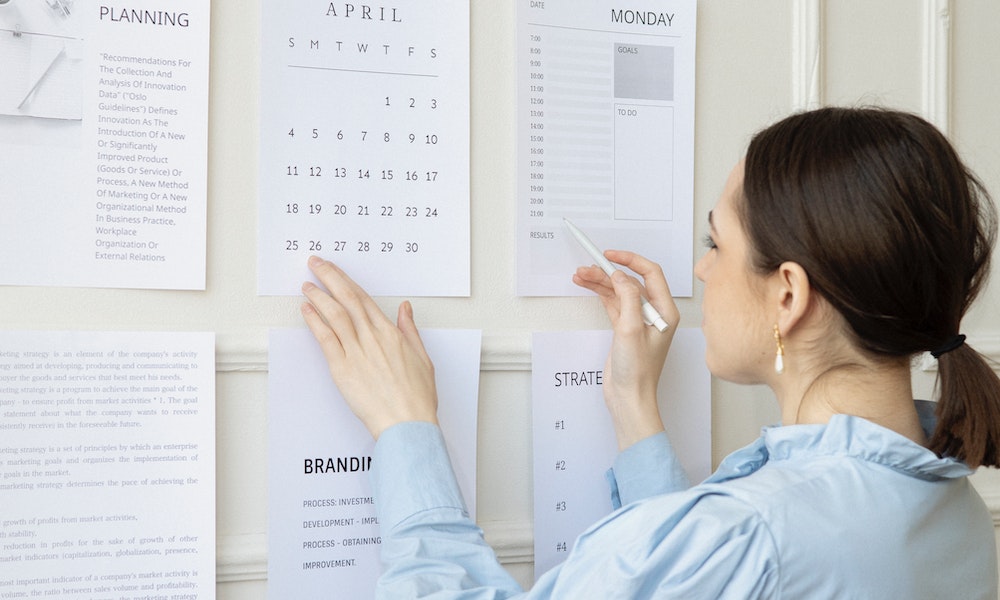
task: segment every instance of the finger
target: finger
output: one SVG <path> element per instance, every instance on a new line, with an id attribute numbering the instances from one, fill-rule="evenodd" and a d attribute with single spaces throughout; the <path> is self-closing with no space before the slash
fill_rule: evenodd
<path id="1" fill-rule="evenodd" d="M 346 350 L 357 346 L 358 337 L 353 320 L 341 304 L 323 290 L 311 282 L 305 282 L 302 286 L 302 290 L 315 314 L 337 339 L 340 346 Z"/>
<path id="2" fill-rule="evenodd" d="M 594 292 L 601 303 L 613 325 L 617 322 L 620 313 L 619 306 L 619 299 L 615 293 L 613 288 L 600 284 L 591 284 L 574 276 L 574 283 L 590 290 Z"/>
<path id="3" fill-rule="evenodd" d="M 595 284 L 603 284 L 609 287 L 611 286 L 610 281 L 607 275 L 602 269 L 595 265 L 591 265 L 589 266 L 582 266 L 578 267 L 575 273 L 585 280 Z"/>
<path id="4" fill-rule="evenodd" d="M 573 280 L 576 285 L 583 287 L 597 294 L 606 296 L 614 294 L 613 287 L 609 278 L 603 270 L 596 266 L 590 266 L 588 267 L 579 267 L 574 274 Z"/>
<path id="5" fill-rule="evenodd" d="M 617 299 L 621 318 L 634 327 L 644 326 L 641 308 L 642 285 L 636 280 L 628 276 L 624 272 L 618 271 L 610 277 Z"/>
<path id="6" fill-rule="evenodd" d="M 616 250 L 608 250 L 605 254 L 609 260 L 626 267 L 642 277 L 644 285 L 648 292 L 648 296 L 651 300 L 671 297 L 668 283 L 659 264 L 633 252 Z"/>
<path id="7" fill-rule="evenodd" d="M 307 326 L 318 342 L 322 351 L 328 362 L 334 365 L 339 365 L 343 361 L 345 354 L 341 341 L 318 312 L 313 305 L 307 302 L 301 305 L 301 312 Z"/>
<path id="8" fill-rule="evenodd" d="M 388 321 L 385 316 L 371 297 L 341 269 L 331 262 L 314 256 L 309 259 L 309 267 L 319 280 L 327 289 L 335 300 L 346 310 L 359 333 L 368 333 L 370 325 L 381 326 Z"/>
<path id="9" fill-rule="evenodd" d="M 412 306 L 409 301 L 405 301 L 399 305 L 397 316 L 397 326 L 403 334 L 404 338 L 418 353 L 423 361 L 429 365 L 433 365 L 427 353 L 414 320 Z"/>
<path id="10" fill-rule="evenodd" d="M 680 319 L 680 312 L 673 298 L 667 281 L 659 264 L 633 252 L 612 250 L 607 252 L 609 259 L 628 268 L 643 278 L 643 284 L 645 288 L 645 296 L 653 307 L 657 310 L 667 323 L 674 324 L 678 323 Z"/>

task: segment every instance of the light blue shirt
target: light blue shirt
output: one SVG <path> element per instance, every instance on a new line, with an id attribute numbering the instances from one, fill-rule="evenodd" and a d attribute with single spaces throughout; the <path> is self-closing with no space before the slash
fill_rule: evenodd
<path id="1" fill-rule="evenodd" d="M 727 457 L 709 480 L 690 488 L 664 434 L 645 439 L 618 455 L 609 478 L 615 510 L 580 536 L 564 563 L 543 574 L 532 589 L 525 593 L 500 565 L 476 524 L 469 520 L 438 427 L 424 423 L 404 423 L 384 431 L 377 443 L 372 477 L 382 534 L 384 573 L 377 586 L 377 598 L 494 599 L 786 598 L 889 599 L 997 599 L 997 562 L 993 525 L 987 509 L 967 479 L 970 469 L 958 461 L 942 459 L 902 436 L 857 417 L 837 415 L 827 424 L 765 428 L 757 441 Z"/>

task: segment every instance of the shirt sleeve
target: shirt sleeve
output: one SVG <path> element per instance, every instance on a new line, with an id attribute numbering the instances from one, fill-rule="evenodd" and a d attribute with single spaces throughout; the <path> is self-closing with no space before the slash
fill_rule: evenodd
<path id="1" fill-rule="evenodd" d="M 382 535 L 382 556 L 385 569 L 377 584 L 376 599 L 495 600 L 680 598 L 693 599 L 777 598 L 780 591 L 780 565 L 771 532 L 754 508 L 721 492 L 718 487 L 701 485 L 682 492 L 664 494 L 628 503 L 591 527 L 578 538 L 565 562 L 542 575 L 530 591 L 524 592 L 499 563 L 477 525 L 468 517 L 439 427 L 428 423 L 403 423 L 384 431 L 375 446 L 375 463 L 371 474 Z"/>
<path id="2" fill-rule="evenodd" d="M 469 517 L 451 465 L 440 429 L 432 423 L 401 423 L 384 431 L 375 446 L 372 481 L 382 536 L 381 553 L 385 569 L 377 584 L 376 598 L 432 598 L 443 600 L 476 599 L 507 599 L 523 594 L 520 587 L 499 563 L 492 548 L 484 541 L 482 531 Z"/>
<path id="3" fill-rule="evenodd" d="M 690 488 L 690 483 L 664 431 L 637 442 L 619 453 L 612 468 L 605 473 L 611 490 L 612 506 L 616 509 L 635 501 L 667 493 L 680 491 Z"/>
<path id="4" fill-rule="evenodd" d="M 540 593 L 539 598 L 597 598 L 614 599 L 657 598 L 712 599 L 767 599 L 780 597 L 780 560 L 770 529 L 753 507 L 740 500 L 698 486 L 688 491 L 656 497 L 627 505 L 596 524 L 581 535 L 564 563 L 542 576 L 532 591 Z"/>

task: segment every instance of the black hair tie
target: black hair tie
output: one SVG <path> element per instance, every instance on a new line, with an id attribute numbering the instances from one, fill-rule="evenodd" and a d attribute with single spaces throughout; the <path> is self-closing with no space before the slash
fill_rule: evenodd
<path id="1" fill-rule="evenodd" d="M 941 356 L 958 348 L 963 345 L 966 339 L 965 335 L 960 334 L 952 337 L 941 346 L 938 348 L 931 350 L 931 355 L 936 359 L 940 358 Z"/>

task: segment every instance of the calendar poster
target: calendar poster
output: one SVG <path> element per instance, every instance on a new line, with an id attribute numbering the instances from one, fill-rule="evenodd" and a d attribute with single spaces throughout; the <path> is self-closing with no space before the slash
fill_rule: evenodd
<path id="1" fill-rule="evenodd" d="M 617 442 L 603 396 L 603 370 L 612 338 L 611 330 L 600 331 L 536 332 L 532 342 L 532 402 L 534 469 L 534 550 L 536 578 L 563 561 L 579 535 L 588 527 L 612 511 L 610 494 L 605 475 L 617 455 Z M 704 361 L 705 343 L 700 329 L 686 328 L 676 332 L 657 390 L 660 413 L 672 446 L 690 481 L 699 483 L 711 473 L 711 404 L 710 375 Z"/>
<path id="2" fill-rule="evenodd" d="M 572 0 L 517 0 L 518 156 L 517 290 L 523 296 L 576 296 L 590 293 L 572 284 L 571 275 L 578 266 L 592 264 L 592 259 L 579 247 L 563 223 L 565 217 L 581 228 L 600 249 L 633 250 L 661 264 L 674 296 L 691 296 L 693 284 L 693 182 L 696 0 L 639 1 L 599 0 L 583 3 Z"/>
<path id="3" fill-rule="evenodd" d="M 196 0 L 135 0 L 127 5 L 90 3 L 80 0 L 8 0 L 0 2 L 0 256 L 0 284 L 157 289 L 205 289 L 210 3 Z"/>
<path id="4" fill-rule="evenodd" d="M 259 295 L 299 295 L 302 282 L 312 277 L 306 266 L 309 255 L 318 255 L 336 263 L 374 296 L 467 296 L 470 292 L 469 152 L 469 2 L 420 0 L 393 5 L 262 0 L 258 265 Z"/>

